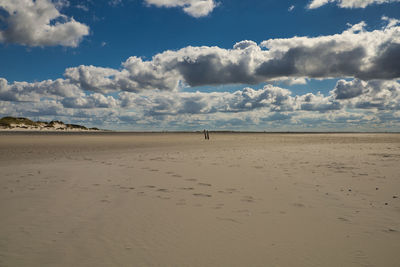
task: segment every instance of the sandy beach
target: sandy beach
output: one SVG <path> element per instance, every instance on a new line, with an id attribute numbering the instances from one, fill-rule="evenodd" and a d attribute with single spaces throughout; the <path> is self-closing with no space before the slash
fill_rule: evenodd
<path id="1" fill-rule="evenodd" d="M 335 266 L 400 266 L 400 134 L 250 134 L 210 133 L 210 140 L 204 140 L 202 133 L 77 133 L 73 134 L 39 133 L 0 133 L 0 266 Z"/>

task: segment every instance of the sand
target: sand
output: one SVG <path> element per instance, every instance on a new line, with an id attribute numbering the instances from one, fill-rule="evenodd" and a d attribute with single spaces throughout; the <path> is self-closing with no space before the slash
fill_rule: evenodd
<path id="1" fill-rule="evenodd" d="M 0 138 L 0 266 L 335 266 L 400 266 L 400 134 L 210 134 L 210 141 L 204 140 L 203 134 L 146 134 L 112 133 L 59 134 L 3 133 Z"/>

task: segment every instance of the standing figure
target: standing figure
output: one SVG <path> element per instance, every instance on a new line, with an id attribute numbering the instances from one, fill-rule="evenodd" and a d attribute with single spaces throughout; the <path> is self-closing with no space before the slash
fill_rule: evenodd
<path id="1" fill-rule="evenodd" d="M 209 131 L 207 129 L 206 134 L 207 140 L 209 140 Z"/>
<path id="2" fill-rule="evenodd" d="M 207 133 L 205 129 L 204 129 L 203 133 L 204 132 L 205 139 L 207 139 Z"/>

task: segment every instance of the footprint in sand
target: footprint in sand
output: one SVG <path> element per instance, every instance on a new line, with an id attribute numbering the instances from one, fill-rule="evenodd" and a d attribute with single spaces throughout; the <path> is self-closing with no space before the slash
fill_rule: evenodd
<path id="1" fill-rule="evenodd" d="M 233 192 L 231 193 L 236 192 L 239 190 L 235 188 L 227 188 L 226 191 L 229 192 Z"/>
<path id="2" fill-rule="evenodd" d="M 203 186 L 208 186 L 209 187 L 213 185 L 206 183 L 198 183 L 198 185 Z"/>
<path id="3" fill-rule="evenodd" d="M 153 161 L 164 161 L 161 157 L 157 157 L 155 158 L 151 158 L 148 160 Z"/>
<path id="4" fill-rule="evenodd" d="M 193 195 L 197 197 L 211 197 L 213 196 L 209 194 L 199 193 L 194 193 Z"/>
<path id="5" fill-rule="evenodd" d="M 158 195 L 157 198 L 165 200 L 169 200 L 170 198 L 171 197 L 167 197 Z"/>
<path id="6" fill-rule="evenodd" d="M 217 209 L 221 209 L 225 206 L 224 205 L 223 203 L 218 203 L 217 205 L 212 208 Z"/>
<path id="7" fill-rule="evenodd" d="M 337 219 L 341 221 L 347 222 L 351 222 L 349 220 L 343 217 L 338 217 Z"/>
<path id="8" fill-rule="evenodd" d="M 189 178 L 184 180 L 188 181 L 192 181 L 193 182 L 198 180 L 194 178 Z"/>
<path id="9" fill-rule="evenodd" d="M 147 185 L 143 187 L 147 188 L 156 188 L 156 186 L 152 185 Z"/>
<path id="10" fill-rule="evenodd" d="M 177 203 L 176 204 L 176 205 L 181 206 L 186 205 L 186 199 L 179 199 Z"/>
<path id="11" fill-rule="evenodd" d="M 244 209 L 242 210 L 237 210 L 233 212 L 238 213 L 248 216 L 251 216 L 252 214 L 250 210 Z"/>
<path id="12" fill-rule="evenodd" d="M 194 190 L 194 188 L 192 187 L 183 187 L 178 189 L 188 191 Z"/>
<path id="13" fill-rule="evenodd" d="M 241 200 L 241 201 L 246 202 L 253 202 L 256 200 L 251 196 L 244 196 Z"/>
<path id="14" fill-rule="evenodd" d="M 388 229 L 383 230 L 384 232 L 389 233 L 397 233 L 398 231 L 392 228 L 388 228 Z"/>
<path id="15" fill-rule="evenodd" d="M 171 192 L 167 189 L 161 188 L 156 191 L 163 192 Z"/>
<path id="16" fill-rule="evenodd" d="M 218 220 L 227 221 L 242 224 L 240 222 L 232 218 L 228 218 L 216 217 Z"/>

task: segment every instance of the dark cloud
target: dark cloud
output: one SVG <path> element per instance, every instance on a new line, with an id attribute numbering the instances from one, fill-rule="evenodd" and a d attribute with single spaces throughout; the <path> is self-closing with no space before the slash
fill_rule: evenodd
<path id="1" fill-rule="evenodd" d="M 271 79 L 278 78 L 283 76 L 292 77 L 325 78 L 332 77 L 354 76 L 357 77 L 362 65 L 362 61 L 365 57 L 366 53 L 364 47 L 356 47 L 350 50 L 337 52 L 335 49 L 335 41 L 316 45 L 312 47 L 300 47 L 290 48 L 282 57 L 267 61 L 261 64 L 256 70 L 256 75 Z"/>
<path id="2" fill-rule="evenodd" d="M 336 85 L 335 89 L 333 91 L 334 94 L 336 99 L 348 99 L 353 98 L 359 96 L 363 93 L 364 89 L 364 86 L 361 80 L 354 80 L 350 82 L 348 82 L 344 80 L 339 80 Z"/>
<path id="3" fill-rule="evenodd" d="M 385 43 L 381 45 L 377 52 L 377 56 L 372 59 L 372 66 L 369 70 L 365 72 L 361 72 L 358 78 L 367 80 L 372 79 L 391 79 L 400 77 L 400 43 L 393 43 Z"/>

